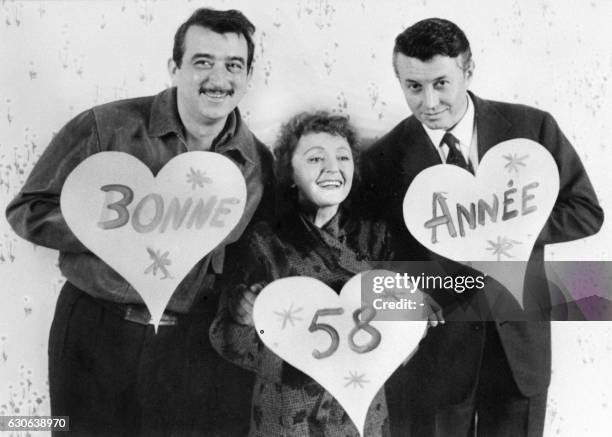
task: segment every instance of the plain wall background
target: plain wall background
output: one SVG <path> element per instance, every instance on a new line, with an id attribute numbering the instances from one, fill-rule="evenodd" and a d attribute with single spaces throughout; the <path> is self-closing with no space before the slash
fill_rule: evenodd
<path id="1" fill-rule="evenodd" d="M 299 110 L 322 107 L 349 114 L 364 136 L 371 137 L 384 133 L 409 114 L 391 67 L 391 52 L 395 35 L 419 19 L 435 16 L 451 19 L 464 29 L 472 45 L 476 67 L 472 90 L 481 97 L 533 105 L 552 113 L 580 155 L 608 216 L 612 215 L 612 178 L 609 174 L 612 52 L 612 1 L 465 1 L 419 0 L 385 1 L 381 0 L 159 1 L 134 0 L 112 1 L 1 1 L 0 13 L 0 207 L 3 211 L 52 137 L 71 117 L 94 105 L 118 99 L 156 93 L 171 84 L 166 69 L 175 29 L 198 6 L 241 9 L 257 27 L 254 81 L 240 109 L 252 129 L 267 145 L 273 143 L 279 124 Z M 57 252 L 24 242 L 11 231 L 3 214 L 0 219 L 0 286 L 3 294 L 0 310 L 0 415 L 49 414 L 46 365 L 47 336 L 57 296 L 63 280 L 56 266 Z M 612 424 L 612 324 L 603 322 L 575 323 L 564 322 L 553 325 L 553 374 L 546 425 L 546 436 L 609 435 Z M 548 260 L 609 260 L 612 228 L 608 219 L 599 235 L 576 242 L 547 247 Z"/>

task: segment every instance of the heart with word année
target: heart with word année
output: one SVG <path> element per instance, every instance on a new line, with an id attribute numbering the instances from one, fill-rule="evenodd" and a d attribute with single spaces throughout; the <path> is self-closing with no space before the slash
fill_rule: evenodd
<path id="1" fill-rule="evenodd" d="M 449 259 L 467 264 L 492 276 L 506 287 L 521 305 L 523 304 L 523 285 L 526 263 L 529 258 L 536 240 L 551 212 L 559 191 L 559 172 L 553 157 L 548 150 L 538 143 L 528 139 L 521 138 L 505 141 L 491 148 L 484 156 L 480 162 L 475 176 L 458 166 L 441 164 L 427 168 L 418 174 L 410 185 L 404 198 L 403 213 L 406 226 L 412 235 L 428 249 Z M 523 261 L 514 263 L 504 261 Z"/>
<path id="2" fill-rule="evenodd" d="M 276 280 L 264 288 L 255 301 L 253 315 L 255 326 L 259 336 L 265 345 L 282 359 L 311 377 L 325 388 L 343 407 L 359 431 L 363 435 L 367 413 L 374 396 L 402 362 L 414 352 L 426 329 L 426 321 L 373 321 L 376 313 L 371 306 L 363 305 L 361 293 L 361 279 L 363 273 L 352 277 L 344 286 L 339 295 L 321 281 L 306 277 L 292 277 Z"/>
<path id="3" fill-rule="evenodd" d="M 64 184 L 61 195 L 61 211 L 69 227 L 82 243 L 129 282 L 138 292 L 151 313 L 151 320 L 156 327 L 175 289 L 196 263 L 221 243 L 238 223 L 244 210 L 246 199 L 246 184 L 240 171 L 231 160 L 217 153 L 199 151 L 184 153 L 173 158 L 155 176 L 141 161 L 127 153 L 110 151 L 95 154 L 80 163 L 70 174 Z"/>

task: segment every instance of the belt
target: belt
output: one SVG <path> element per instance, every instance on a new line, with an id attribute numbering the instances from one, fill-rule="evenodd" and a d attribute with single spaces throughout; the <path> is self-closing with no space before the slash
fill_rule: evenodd
<path id="1" fill-rule="evenodd" d="M 149 310 L 145 305 L 129 304 L 121 304 L 99 299 L 95 299 L 98 303 L 106 309 L 118 315 L 127 321 L 143 325 L 153 324 Z M 179 314 L 168 311 L 165 311 L 161 317 L 158 326 L 174 326 L 178 324 Z"/>
<path id="2" fill-rule="evenodd" d="M 129 305 L 126 309 L 124 317 L 124 320 L 144 325 L 153 324 L 153 322 L 151 319 L 150 313 L 145 306 L 141 306 Z M 162 315 L 159 321 L 158 326 L 174 326 L 178 324 L 178 314 L 172 313 L 165 311 Z"/>

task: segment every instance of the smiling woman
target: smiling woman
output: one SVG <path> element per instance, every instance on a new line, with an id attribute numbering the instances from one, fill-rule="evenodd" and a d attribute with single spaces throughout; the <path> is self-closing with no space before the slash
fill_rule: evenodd
<path id="1" fill-rule="evenodd" d="M 337 213 L 339 205 L 346 199 L 352 188 L 355 165 L 354 161 L 356 141 L 356 135 L 344 116 L 331 116 L 324 112 L 298 114 L 282 127 L 275 153 L 278 160 L 277 171 L 280 186 L 285 196 L 284 202 L 291 203 L 298 202 L 301 209 L 317 227 L 323 226 Z"/>
<path id="2" fill-rule="evenodd" d="M 315 212 L 314 217 L 314 224 L 320 227 L 335 215 L 339 205 L 348 195 L 352 184 L 354 165 L 350 146 L 344 137 L 323 132 L 313 132 L 303 135 L 299 140 L 291 161 L 294 183 L 298 189 L 300 205 L 305 208 Z"/>
<path id="3" fill-rule="evenodd" d="M 252 313 L 254 300 L 265 284 L 288 276 L 306 276 L 320 280 L 338 292 L 349 279 L 360 272 L 372 269 L 367 260 L 391 259 L 386 228 L 380 223 L 358 220 L 344 212 L 343 204 L 354 187 L 356 147 L 356 136 L 346 117 L 320 112 L 298 114 L 282 127 L 275 151 L 277 176 L 281 192 L 278 219 L 276 223 L 259 222 L 228 254 L 227 266 L 239 266 L 227 272 L 219 311 L 211 327 L 211 342 L 221 355 L 238 365 L 254 372 L 257 378 L 253 396 L 250 435 L 288 435 L 359 436 L 358 431 L 338 402 L 322 386 L 306 375 L 283 361 L 261 343 L 253 326 Z M 374 399 L 367 416 L 364 436 L 388 436 L 387 409 L 384 393 L 381 389 Z"/>

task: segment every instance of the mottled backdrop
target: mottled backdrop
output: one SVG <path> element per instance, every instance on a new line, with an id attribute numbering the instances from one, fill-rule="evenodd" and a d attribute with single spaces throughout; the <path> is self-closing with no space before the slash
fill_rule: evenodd
<path id="1" fill-rule="evenodd" d="M 257 26 L 255 75 L 249 94 L 241 107 L 251 128 L 270 145 L 281 122 L 300 109 L 324 107 L 350 115 L 366 137 L 377 137 L 407 115 L 407 109 L 391 68 L 392 40 L 403 28 L 421 18 L 439 16 L 453 20 L 465 30 L 471 42 L 477 68 L 472 89 L 485 98 L 530 104 L 552 113 L 581 156 L 609 219 L 612 214 L 612 178 L 609 174 L 612 109 L 610 86 L 612 67 L 612 0 L 465 1 L 383 0 L 166 1 L 129 0 L 117 1 L 0 1 L 0 209 L 4 209 L 55 132 L 74 115 L 93 105 L 117 99 L 156 93 L 170 84 L 165 64 L 170 55 L 174 30 L 196 6 L 242 9 Z M 49 413 L 46 367 L 47 336 L 57 295 L 63 281 L 56 265 L 56 252 L 27 243 L 12 233 L 2 213 L 0 224 L 0 415 Z M 612 324 L 603 322 L 554 324 L 553 329 L 553 375 L 546 426 L 546 436 L 608 436 L 612 425 Z M 612 227 L 609 220 L 598 235 L 582 241 L 548 247 L 548 258 L 559 260 L 611 260 Z"/>

